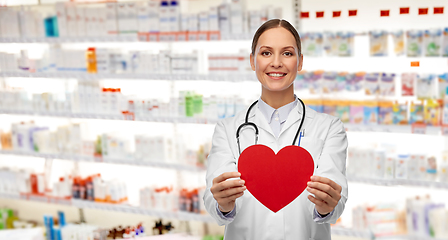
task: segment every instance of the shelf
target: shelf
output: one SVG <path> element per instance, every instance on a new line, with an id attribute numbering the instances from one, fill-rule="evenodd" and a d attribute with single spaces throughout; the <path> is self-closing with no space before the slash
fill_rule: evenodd
<path id="1" fill-rule="evenodd" d="M 74 199 L 61 199 L 45 196 L 37 196 L 28 194 L 24 194 L 0 193 L 0 198 L 10 199 L 17 200 L 24 200 L 28 201 L 71 206 L 78 208 L 96 209 L 100 210 L 109 211 L 113 211 L 137 214 L 143 215 L 154 216 L 160 218 L 166 218 L 177 219 L 183 221 L 197 221 L 204 222 L 215 223 L 215 220 L 208 215 L 204 215 L 186 212 L 174 212 L 145 209 L 128 205 L 120 204 L 99 203 L 91 201 L 80 200 Z"/>
<path id="2" fill-rule="evenodd" d="M 331 235 L 346 236 L 362 238 L 367 239 L 374 239 L 374 237 L 372 233 L 368 231 L 361 231 L 345 228 L 332 226 L 331 229 Z"/>
<path id="3" fill-rule="evenodd" d="M 347 180 L 353 182 L 363 183 L 375 185 L 386 186 L 392 186 L 401 185 L 405 186 L 422 187 L 426 188 L 431 187 L 439 189 L 444 189 L 448 190 L 448 182 L 444 182 L 426 181 L 422 180 L 404 179 L 378 179 L 361 177 L 347 176 Z"/>
<path id="4" fill-rule="evenodd" d="M 344 125 L 347 131 L 349 132 L 353 131 L 354 132 L 381 132 L 402 133 L 412 133 L 412 126 L 410 125 L 369 125 L 353 124 L 349 124 L 345 123 Z M 431 135 L 439 135 L 441 132 L 442 127 L 440 126 L 426 126 L 426 133 L 424 134 Z"/>
<path id="5" fill-rule="evenodd" d="M 137 117 L 133 120 L 129 120 L 123 115 L 110 115 L 104 114 L 82 113 L 69 113 L 47 112 L 23 111 L 16 110 L 12 111 L 8 110 L 0 110 L 0 114 L 26 115 L 53 117 L 71 118 L 92 119 L 117 120 L 132 121 L 158 122 L 173 123 L 182 123 L 205 124 L 214 124 L 218 122 L 218 119 L 213 119 L 197 117 Z"/>
<path id="6" fill-rule="evenodd" d="M 32 152 L 24 152 L 8 150 L 1 150 L 0 154 L 7 155 L 14 155 L 32 157 L 36 157 L 48 159 L 58 159 L 74 161 L 94 162 L 129 165 L 140 166 L 157 167 L 162 168 L 178 170 L 183 171 L 191 171 L 195 172 L 204 171 L 205 167 L 192 166 L 180 164 L 161 162 L 145 162 L 132 159 L 128 160 L 124 159 L 114 159 L 84 156 L 80 156 L 64 154 L 48 154 Z"/>
<path id="7" fill-rule="evenodd" d="M 106 42 L 137 42 L 138 38 L 136 34 L 135 35 L 121 35 L 111 36 L 89 37 L 34 37 L 30 38 L 16 37 L 0 38 L 0 43 L 75 43 Z"/>
<path id="8" fill-rule="evenodd" d="M 130 43 L 134 42 L 138 42 L 165 43 L 188 42 L 190 41 L 157 41 L 155 42 L 150 41 L 146 41 L 146 36 L 143 36 L 142 41 L 137 34 L 123 34 L 121 35 L 99 36 L 68 37 L 36 37 L 28 38 L 18 37 L 0 38 L 0 43 L 90 43 L 94 43 L 98 42 L 100 43 L 113 42 Z M 252 40 L 252 34 L 249 33 L 245 34 L 232 34 L 227 36 L 223 35 L 221 36 L 221 40 L 203 40 L 191 41 L 192 42 L 211 42 L 234 41 L 248 41 Z"/>
<path id="9" fill-rule="evenodd" d="M 142 209 L 138 207 L 135 207 L 127 205 L 117 204 L 99 203 L 91 201 L 80 200 L 72 199 L 72 206 L 79 208 L 97 209 L 101 210 L 110 211 L 115 211 L 129 213 L 145 215 L 153 216 L 161 218 L 169 218 L 176 219 L 184 221 L 195 221 L 215 223 L 215 220 L 208 215 L 204 215 L 186 212 L 176 212 L 162 211 L 146 209 Z"/>
<path id="10" fill-rule="evenodd" d="M 57 79 L 66 78 L 72 78 L 80 80 L 88 80 L 111 79 L 123 79 L 146 80 L 169 80 L 173 81 L 192 80 L 226 81 L 232 82 L 251 81 L 256 81 L 257 79 L 254 73 L 236 73 L 208 74 L 140 74 L 128 73 L 118 74 L 104 73 L 94 74 L 83 72 L 40 72 L 36 73 L 26 72 L 25 71 L 21 72 L 0 72 L 0 77 L 8 77 L 31 78 L 53 78 Z"/>

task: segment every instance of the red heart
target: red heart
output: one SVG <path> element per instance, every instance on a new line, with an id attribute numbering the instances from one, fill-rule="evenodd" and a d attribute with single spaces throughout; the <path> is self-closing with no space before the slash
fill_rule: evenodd
<path id="1" fill-rule="evenodd" d="M 244 150 L 241 154 L 238 161 L 238 170 L 241 174 L 241 179 L 245 180 L 245 185 L 252 195 L 261 203 L 275 213 L 286 206 L 300 195 L 304 190 L 314 171 L 314 162 L 309 152 L 303 148 L 298 146 L 287 146 L 281 149 L 276 155 L 272 149 L 264 145 L 252 145 Z"/>

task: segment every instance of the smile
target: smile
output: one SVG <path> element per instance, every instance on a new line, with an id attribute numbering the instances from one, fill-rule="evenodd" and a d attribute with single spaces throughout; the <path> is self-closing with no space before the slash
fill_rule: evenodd
<path id="1" fill-rule="evenodd" d="M 277 78 L 286 76 L 288 74 L 284 73 L 267 73 L 268 76 Z"/>

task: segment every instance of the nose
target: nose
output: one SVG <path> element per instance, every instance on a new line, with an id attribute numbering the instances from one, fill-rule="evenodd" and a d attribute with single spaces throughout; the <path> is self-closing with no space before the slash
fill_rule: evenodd
<path id="1" fill-rule="evenodd" d="M 283 66 L 282 65 L 281 57 L 277 55 L 274 55 L 271 63 L 271 67 L 275 68 L 279 68 Z"/>

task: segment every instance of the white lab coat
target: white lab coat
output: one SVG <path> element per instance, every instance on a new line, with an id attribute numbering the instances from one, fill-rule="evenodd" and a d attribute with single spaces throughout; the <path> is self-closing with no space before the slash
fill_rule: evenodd
<path id="1" fill-rule="evenodd" d="M 347 183 L 345 175 L 346 169 L 346 156 L 347 142 L 346 133 L 342 122 L 337 118 L 326 114 L 318 113 L 306 106 L 306 117 L 302 128 L 305 129 L 305 136 L 301 140 L 301 146 L 309 151 L 313 158 L 315 167 L 314 175 L 326 177 L 334 181 L 342 187 L 341 199 L 335 209 L 333 216 L 321 223 L 314 222 L 313 218 L 314 204 L 306 198 L 309 194 L 306 190 L 291 203 L 276 213 L 271 211 L 255 199 L 247 189 L 242 197 L 236 199 L 236 214 L 233 221 L 224 220 L 218 214 L 216 207 L 216 202 L 210 190 L 214 178 L 225 172 L 237 171 L 237 164 L 239 155 L 236 137 L 236 130 L 244 121 L 246 111 L 238 113 L 235 117 L 222 120 L 217 125 L 213 136 L 212 147 L 208 160 L 206 180 L 206 189 L 203 197 L 206 209 L 219 225 L 226 225 L 224 240 L 293 240 L 322 240 L 331 239 L 330 223 L 335 223 L 343 212 L 348 195 Z M 268 146 L 276 153 L 285 146 L 291 145 L 298 128 L 302 115 L 302 106 L 299 101 L 296 108 L 292 110 L 283 126 L 278 138 L 274 136 L 270 126 L 257 106 L 253 107 L 249 116 L 249 122 L 253 122 L 259 127 L 259 138 L 258 143 Z M 252 127 L 244 127 L 240 133 L 241 151 L 255 143 L 255 133 Z"/>

